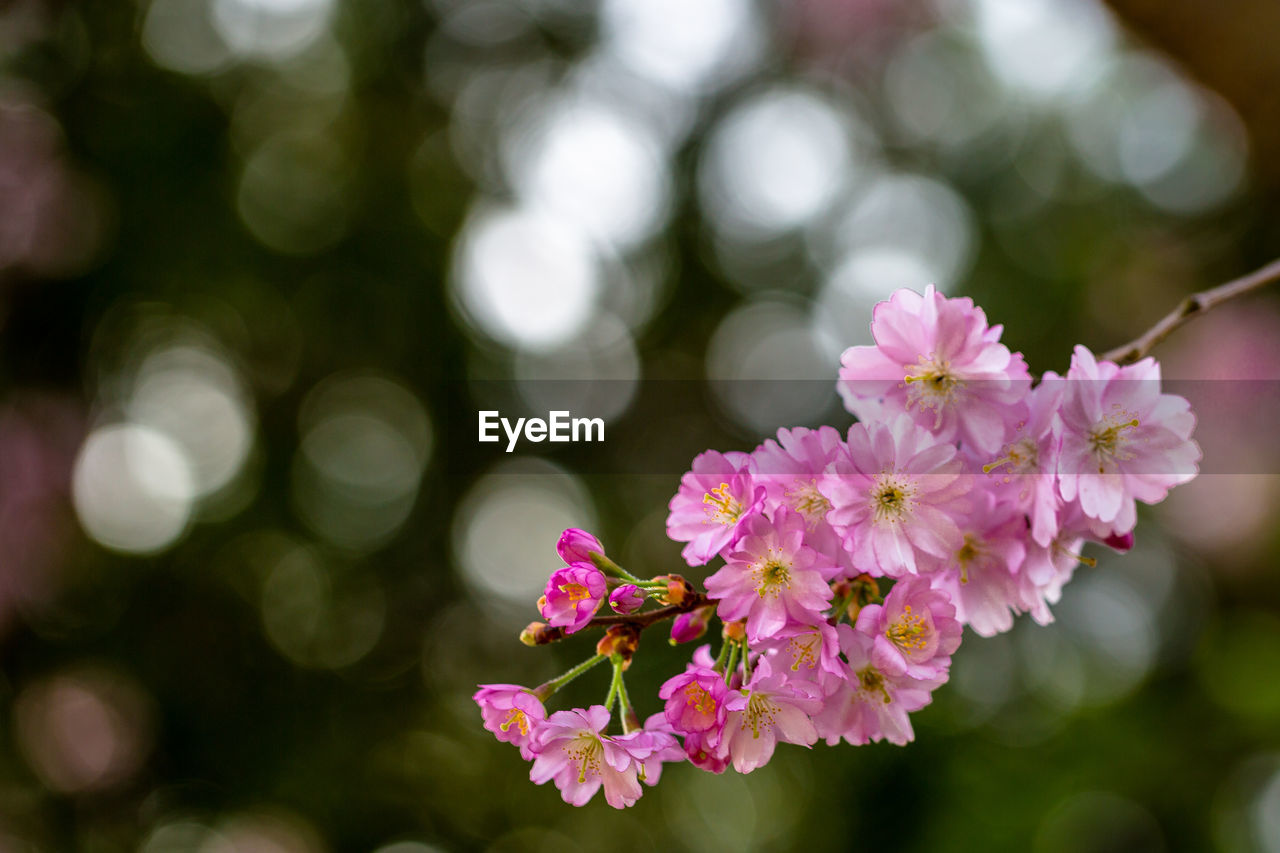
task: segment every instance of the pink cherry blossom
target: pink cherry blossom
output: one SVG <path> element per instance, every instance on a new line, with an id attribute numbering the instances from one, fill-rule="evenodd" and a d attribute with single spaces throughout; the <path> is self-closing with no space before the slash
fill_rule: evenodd
<path id="1" fill-rule="evenodd" d="M 830 567 L 826 576 L 829 581 L 838 573 L 851 575 L 853 567 L 850 556 L 826 518 L 831 505 L 818 486 L 826 470 L 844 447 L 839 431 L 829 426 L 823 426 L 816 430 L 800 428 L 778 430 L 777 439 L 767 439 L 753 451 L 757 481 L 766 487 L 766 511 L 771 512 L 778 507 L 785 506 L 799 513 L 806 521 L 805 544 L 819 552 Z"/>
<path id="2" fill-rule="evenodd" d="M 642 792 L 636 775 L 652 752 L 647 744 L 637 747 L 635 743 L 620 743 L 601 732 L 609 723 L 610 713 L 604 706 L 594 705 L 585 710 L 577 709 L 553 713 L 538 729 L 533 749 L 536 756 L 530 774 L 531 781 L 540 785 L 552 780 L 568 804 L 582 807 L 603 786 L 607 803 L 615 808 L 629 807 L 638 800 Z M 637 754 L 633 755 L 631 748 L 636 748 Z"/>
<path id="3" fill-rule="evenodd" d="M 691 471 L 683 475 L 679 490 L 670 502 L 667 529 L 671 540 L 688 543 L 682 551 L 682 556 L 691 567 L 703 565 L 726 548 L 734 545 L 743 534 L 746 521 L 761 508 L 765 498 L 765 488 L 753 480 L 754 463 L 749 455 L 741 453 L 724 454 L 709 450 L 694 458 Z"/>
<path id="4" fill-rule="evenodd" d="M 883 740 L 902 746 L 915 738 L 908 714 L 924 707 L 931 701 L 931 691 L 946 679 L 922 680 L 906 675 L 895 676 L 878 669 L 873 660 L 874 637 L 846 625 L 840 625 L 841 646 L 848 661 L 845 677 L 836 681 L 834 687 L 814 721 L 818 734 L 831 746 L 843 741 L 856 745 Z"/>
<path id="5" fill-rule="evenodd" d="M 811 747 L 819 736 L 810 717 L 821 708 L 821 697 L 814 685 L 804 681 L 788 681 L 783 673 L 774 673 L 768 658 L 760 658 L 751 681 L 743 690 L 730 696 L 726 706 L 730 712 L 725 722 L 723 744 L 734 767 L 739 773 L 747 773 L 769 762 L 778 741 Z"/>
<path id="6" fill-rule="evenodd" d="M 759 513 L 748 520 L 746 534 L 727 558 L 725 566 L 707 579 L 705 585 L 709 598 L 719 600 L 718 612 L 723 621 L 746 619 L 748 637 L 753 641 L 775 634 L 791 621 L 809 624 L 817 620 L 832 598 L 832 592 L 824 577 L 818 553 L 804 544 L 806 528 L 803 516 L 782 506 L 775 512 L 773 521 Z"/>
<path id="7" fill-rule="evenodd" d="M 517 745 L 526 761 L 533 757 L 530 748 L 536 728 L 546 719 L 546 711 L 541 701 L 527 688 L 518 685 L 504 684 L 481 685 L 472 698 L 480 706 L 485 728 L 490 731 L 500 740 Z"/>
<path id="8" fill-rule="evenodd" d="M 945 676 L 950 664 L 951 656 L 961 643 L 962 626 L 955 617 L 956 609 L 946 594 L 932 588 L 927 578 L 908 578 L 896 583 L 882 605 L 869 604 L 859 612 L 856 624 L 858 630 L 873 637 L 872 660 L 877 669 L 892 676 L 906 675 L 924 680 Z"/>
<path id="9" fill-rule="evenodd" d="M 654 714 L 646 720 L 642 729 L 613 738 L 614 743 L 626 750 L 636 764 L 638 779 L 651 786 L 656 785 L 660 779 L 663 764 L 683 761 L 686 757 L 684 749 L 674 734 L 664 714 Z"/>
<path id="10" fill-rule="evenodd" d="M 974 478 L 960 475 L 962 465 L 954 445 L 937 441 L 928 431 L 915 425 L 905 414 L 887 423 L 854 424 L 849 431 L 846 452 L 837 458 L 820 487 L 833 505 L 828 517 L 852 554 L 855 566 L 874 575 L 898 576 L 917 573 L 920 558 L 947 556 L 959 548 L 962 539 L 956 518 L 970 506 L 964 496 Z"/>
<path id="11" fill-rule="evenodd" d="M 871 329 L 876 345 L 851 347 L 843 353 L 838 387 L 847 409 L 864 422 L 906 412 L 943 442 L 958 440 L 987 455 L 1000 449 L 1007 429 L 1031 382 L 1024 358 L 999 343 L 1002 326 L 988 327 L 985 313 L 968 298 L 946 298 L 930 284 L 923 295 L 903 289 L 875 307 Z"/>
<path id="12" fill-rule="evenodd" d="M 843 670 L 836 627 L 821 618 L 813 624 L 790 623 L 778 632 L 753 647 L 772 654 L 775 668 L 789 670 L 791 680 L 802 679 L 822 682 L 824 675 L 841 675 Z"/>
<path id="13" fill-rule="evenodd" d="M 954 605 L 956 618 L 982 636 L 989 637 L 1012 628 L 1014 614 L 1022 611 L 1016 578 L 1025 560 L 1028 540 L 1025 515 L 1016 505 L 999 501 L 989 492 L 981 492 L 975 497 L 973 510 L 962 522 L 963 538 L 960 546 L 938 565 L 931 579 L 934 587 L 945 592 Z"/>
<path id="14" fill-rule="evenodd" d="M 1201 452 L 1190 436 L 1196 422 L 1188 402 L 1182 397 L 1161 393 L 1159 364 L 1149 358 L 1123 368 L 1109 361 L 1098 362 L 1084 346 L 1075 347 L 1060 413 L 1063 425 L 1062 447 L 1059 462 L 1060 495 L 1067 501 L 1077 500 L 1087 516 L 1113 526 L 1118 535 L 1131 531 L 1136 523 L 1135 499 L 1151 504 L 1163 500 L 1170 488 L 1194 478 Z"/>
<path id="15" fill-rule="evenodd" d="M 682 733 L 704 733 L 712 743 L 717 743 L 726 715 L 725 703 L 729 690 L 722 674 L 708 667 L 692 667 L 668 680 L 659 689 L 659 697 L 667 702 L 663 714 L 675 731 Z"/>
<path id="16" fill-rule="evenodd" d="M 539 606 L 542 615 L 550 625 L 565 628 L 565 633 L 575 633 L 586 626 L 602 604 L 607 592 L 607 583 L 603 573 L 590 563 L 576 562 L 553 572 L 549 579 Z"/>

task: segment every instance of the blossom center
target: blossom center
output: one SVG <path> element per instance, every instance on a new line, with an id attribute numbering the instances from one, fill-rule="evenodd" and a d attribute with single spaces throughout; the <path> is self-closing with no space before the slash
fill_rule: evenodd
<path id="1" fill-rule="evenodd" d="M 1124 449 L 1131 442 L 1125 431 L 1137 428 L 1140 424 L 1139 420 L 1127 412 L 1118 412 L 1104 417 L 1088 434 L 1089 445 L 1098 463 L 1098 473 L 1105 473 L 1107 463 L 1130 458 Z"/>
<path id="2" fill-rule="evenodd" d="M 904 606 L 901 614 L 887 629 L 886 636 L 908 657 L 927 651 L 934 634 L 933 627 L 930 620 L 914 612 L 910 604 Z"/>
<path id="3" fill-rule="evenodd" d="M 914 502 L 915 489 L 910 482 L 891 475 L 882 475 L 876 479 L 871 491 L 871 508 L 875 522 L 897 523 L 910 515 Z"/>
<path id="4" fill-rule="evenodd" d="M 960 582 L 964 584 L 968 583 L 968 571 L 970 566 L 984 556 L 984 550 L 981 544 L 971 534 L 965 534 L 963 543 L 956 555 L 956 559 L 960 567 Z"/>
<path id="5" fill-rule="evenodd" d="M 715 698 L 705 689 L 696 683 L 690 683 L 685 688 L 686 704 L 693 708 L 695 712 L 701 715 L 708 716 L 715 714 L 717 704 Z"/>
<path id="6" fill-rule="evenodd" d="M 590 598 L 590 591 L 584 586 L 577 583 L 567 583 L 559 586 L 560 591 L 566 593 L 569 601 L 578 601 Z"/>
<path id="7" fill-rule="evenodd" d="M 1038 448 L 1035 442 L 1029 437 L 1025 437 L 1004 447 L 1004 456 L 983 466 L 982 471 L 988 474 L 1002 466 L 1007 466 L 1007 472 L 1011 474 L 1029 474 L 1038 473 L 1040 469 Z"/>
<path id="8" fill-rule="evenodd" d="M 798 482 L 792 489 L 787 491 L 786 495 L 790 500 L 792 505 L 806 520 L 811 528 L 819 522 L 823 521 L 831 507 L 830 501 L 820 493 L 815 480 Z"/>
<path id="9" fill-rule="evenodd" d="M 588 774 L 595 775 L 600 774 L 600 763 L 603 752 L 603 746 L 598 736 L 590 732 L 584 732 L 564 747 L 565 753 L 569 760 L 577 764 L 579 771 L 578 780 L 580 784 L 585 782 Z"/>
<path id="10" fill-rule="evenodd" d="M 771 550 L 768 556 L 757 562 L 754 571 L 757 578 L 757 593 L 762 598 L 769 594 L 777 594 L 781 589 L 790 587 L 791 575 L 791 565 L 780 557 L 776 551 Z"/>
<path id="11" fill-rule="evenodd" d="M 743 713 L 743 728 L 751 727 L 753 739 L 759 738 L 762 722 L 766 728 L 774 725 L 777 713 L 782 709 L 767 696 L 753 691 L 748 697 L 748 701 Z"/>
<path id="12" fill-rule="evenodd" d="M 511 708 L 503 722 L 499 726 L 502 731 L 507 732 L 513 724 L 517 727 L 521 735 L 528 736 L 530 728 L 528 718 L 524 712 L 516 708 Z"/>
<path id="13" fill-rule="evenodd" d="M 807 669 L 814 669 L 817 664 L 817 648 L 820 644 L 821 638 L 817 632 L 807 632 L 790 639 L 787 647 L 793 657 L 792 672 L 798 672 L 803 664 Z"/>
<path id="14" fill-rule="evenodd" d="M 863 691 L 867 693 L 880 693 L 885 704 L 889 704 L 892 700 L 885 685 L 883 675 L 872 666 L 868 666 L 856 672 Z"/>
<path id="15" fill-rule="evenodd" d="M 702 497 L 708 513 L 716 522 L 726 526 L 737 522 L 743 511 L 742 505 L 730 493 L 730 487 L 728 483 L 722 483 L 709 491 Z"/>
<path id="16" fill-rule="evenodd" d="M 918 405 L 923 409 L 936 410 L 941 419 L 942 409 L 956 400 L 964 384 L 958 375 L 953 371 L 949 360 L 932 355 L 926 357 L 922 355 L 916 365 L 907 366 L 904 379 L 908 387 L 908 408 L 913 404 Z"/>

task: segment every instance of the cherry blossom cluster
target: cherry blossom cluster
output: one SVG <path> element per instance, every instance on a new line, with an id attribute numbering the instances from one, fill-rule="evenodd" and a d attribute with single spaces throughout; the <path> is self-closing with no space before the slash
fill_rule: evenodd
<path id="1" fill-rule="evenodd" d="M 1022 356 L 1000 343 L 1001 331 L 968 298 L 947 298 L 930 287 L 922 295 L 904 289 L 876 307 L 871 329 L 875 344 L 845 350 L 836 388 L 856 421 L 843 435 L 832 427 L 783 429 L 749 453 L 708 450 L 695 458 L 670 504 L 667 530 L 691 568 L 718 562 L 701 589 L 675 573 L 642 580 L 613 562 L 598 539 L 582 530 L 566 530 L 557 547 L 564 566 L 552 572 L 539 606 L 542 617 L 521 635 L 528 645 L 546 644 L 589 627 L 606 628 L 594 657 L 538 688 L 487 684 L 475 694 L 488 730 L 519 748 L 536 783 L 554 782 L 567 802 L 582 806 L 602 786 L 610 806 L 629 807 L 659 776 L 664 762 L 687 760 L 704 771 L 748 773 L 769 761 L 777 744 L 908 742 L 914 738 L 910 714 L 923 708 L 947 677 L 965 625 L 981 637 L 1007 631 L 1021 612 L 1043 625 L 1078 564 L 1094 562 L 1081 552 L 1088 541 L 1122 552 L 1132 547 L 1137 502 L 1154 503 L 1195 476 L 1201 451 L 1191 437 L 1195 419 L 1185 399 L 1161 391 L 1160 368 L 1151 358 L 1123 368 L 1076 346 L 1067 374 L 1032 377 Z M 672 644 L 699 639 L 714 618 L 722 623 L 718 652 L 703 644 L 658 693 L 663 708 L 641 724 L 623 680 L 643 630 L 670 619 Z M 614 672 L 604 704 L 548 714 L 544 703 L 560 686 L 607 659 Z M 622 733 L 607 733 L 617 705 Z"/>

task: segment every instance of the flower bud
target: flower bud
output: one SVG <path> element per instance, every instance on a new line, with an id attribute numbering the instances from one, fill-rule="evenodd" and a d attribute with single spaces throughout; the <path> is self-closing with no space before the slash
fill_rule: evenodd
<path id="1" fill-rule="evenodd" d="M 594 536 L 581 529 L 571 528 L 563 532 L 556 546 L 558 554 L 566 564 L 577 562 L 591 562 L 591 552 L 604 554 L 604 548 L 601 542 Z"/>
<path id="2" fill-rule="evenodd" d="M 644 604 L 645 594 L 635 584 L 622 584 L 614 589 L 609 597 L 609 602 L 612 609 L 619 614 L 625 615 L 635 612 Z"/>
<path id="3" fill-rule="evenodd" d="M 714 610 L 711 605 L 678 615 L 673 622 L 670 641 L 673 645 L 693 641 L 703 636 L 707 629 L 708 623 Z"/>
<path id="4" fill-rule="evenodd" d="M 1122 535 L 1112 534 L 1107 536 L 1103 541 L 1105 545 L 1120 553 L 1125 553 L 1133 548 L 1135 542 L 1134 533 L 1131 531 Z"/>
<path id="5" fill-rule="evenodd" d="M 561 628 L 549 626 L 545 623 L 536 621 L 531 623 L 520 633 L 519 638 L 522 643 L 530 647 L 548 644 L 563 639 L 564 633 Z"/>
<path id="6" fill-rule="evenodd" d="M 693 594 L 692 588 L 682 576 L 675 574 L 657 577 L 656 580 L 665 580 L 667 587 L 665 593 L 661 594 L 658 600 L 667 605 L 678 605 L 684 603 L 687 598 Z"/>
<path id="7" fill-rule="evenodd" d="M 722 636 L 725 640 L 734 641 L 740 641 L 746 638 L 745 620 L 737 620 L 724 623 L 722 632 Z"/>
<path id="8" fill-rule="evenodd" d="M 604 636 L 599 641 L 596 648 L 597 654 L 608 656 L 619 655 L 623 660 L 623 669 L 628 668 L 632 657 L 638 646 L 640 635 L 638 629 L 631 625 L 624 624 L 610 627 Z"/>

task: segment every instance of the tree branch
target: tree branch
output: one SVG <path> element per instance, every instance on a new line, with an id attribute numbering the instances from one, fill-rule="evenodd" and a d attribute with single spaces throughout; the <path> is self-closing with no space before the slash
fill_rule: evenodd
<path id="1" fill-rule="evenodd" d="M 1099 359 L 1124 364 L 1133 363 L 1143 358 L 1159 343 L 1190 320 L 1228 301 L 1280 280 L 1280 260 L 1275 260 L 1259 269 L 1242 277 L 1213 288 L 1193 294 L 1184 299 L 1175 310 L 1164 317 L 1146 332 L 1134 340 L 1101 355 Z"/>

